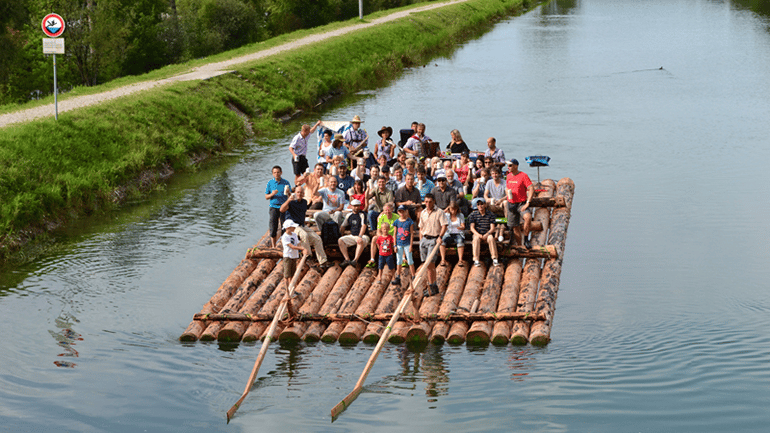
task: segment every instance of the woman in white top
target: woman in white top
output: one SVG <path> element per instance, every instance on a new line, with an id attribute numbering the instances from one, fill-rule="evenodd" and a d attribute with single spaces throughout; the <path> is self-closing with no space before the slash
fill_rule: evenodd
<path id="1" fill-rule="evenodd" d="M 321 163 L 326 164 L 327 162 L 326 156 L 328 151 L 332 146 L 332 141 L 333 131 L 326 129 L 323 133 L 322 141 L 319 143 L 318 156 L 318 162 Z"/>
<path id="2" fill-rule="evenodd" d="M 440 247 L 441 261 L 440 266 L 447 266 L 446 255 L 446 244 L 449 242 L 454 242 L 457 248 L 458 256 L 458 266 L 463 267 L 464 238 L 465 222 L 463 214 L 459 212 L 459 207 L 456 201 L 452 201 L 449 205 L 445 214 L 447 221 L 447 229 L 441 243 Z"/>

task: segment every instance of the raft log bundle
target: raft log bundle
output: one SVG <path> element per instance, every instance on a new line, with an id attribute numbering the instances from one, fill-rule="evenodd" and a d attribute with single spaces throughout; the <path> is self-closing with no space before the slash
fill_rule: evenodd
<path id="1" fill-rule="evenodd" d="M 422 286 L 417 290 L 405 314 L 399 317 L 389 342 L 471 344 L 521 344 L 546 345 L 550 340 L 575 183 L 567 177 L 557 183 L 550 179 L 535 184 L 536 194 L 532 201 L 531 250 L 520 247 L 509 248 L 507 240 L 498 245 L 501 266 L 492 266 L 488 251 L 481 250 L 486 262 L 477 268 L 471 265 L 471 247 L 466 248 L 465 257 L 458 257 L 455 248 L 448 248 L 448 265 L 437 267 L 439 294 L 423 299 Z M 290 318 L 286 313 L 273 337 L 285 341 L 316 341 L 354 343 L 362 339 L 366 342 L 376 341 L 393 314 L 393 298 L 398 302 L 411 281 L 408 268 L 402 268 L 402 285 L 396 286 L 390 284 L 394 274 L 386 268 L 381 282 L 376 279 L 377 269 L 364 268 L 363 263 L 370 254 L 365 251 L 359 264 L 342 269 L 338 262 L 324 271 L 307 266 L 291 299 L 296 315 Z M 240 263 L 201 310 L 180 337 L 181 341 L 216 340 L 223 342 L 251 341 L 265 338 L 266 330 L 285 294 L 279 248 L 266 248 L 269 238 L 265 235 Z M 339 253 L 332 248 L 328 253 L 333 260 Z M 466 232 L 466 241 L 469 245 L 472 237 Z M 412 249 L 418 259 L 416 242 Z"/>

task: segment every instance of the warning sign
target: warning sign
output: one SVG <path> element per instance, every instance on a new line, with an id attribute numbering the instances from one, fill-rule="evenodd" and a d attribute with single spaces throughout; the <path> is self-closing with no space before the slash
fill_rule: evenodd
<path id="1" fill-rule="evenodd" d="M 59 37 L 64 32 L 65 28 L 65 23 L 62 17 L 54 13 L 52 13 L 45 16 L 42 22 L 42 27 L 43 31 L 48 37 L 53 38 Z"/>

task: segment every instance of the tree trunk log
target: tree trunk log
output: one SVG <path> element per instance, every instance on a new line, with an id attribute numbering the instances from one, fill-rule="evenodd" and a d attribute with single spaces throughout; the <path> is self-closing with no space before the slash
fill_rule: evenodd
<path id="1" fill-rule="evenodd" d="M 408 271 L 403 274 L 409 276 L 401 279 L 401 285 L 397 286 L 392 284 L 388 286 L 379 302 L 374 314 L 393 313 L 403 297 L 411 282 L 412 277 Z M 368 324 L 363 336 L 363 342 L 370 344 L 377 343 L 385 326 L 383 322 L 373 321 Z M 426 265 L 422 264 L 420 268 Z"/>
<path id="2" fill-rule="evenodd" d="M 373 268 L 365 268 L 359 275 L 344 300 L 340 312 L 344 314 L 350 314 L 354 313 L 369 289 L 377 275 L 377 270 Z M 345 322 L 334 322 L 328 326 L 326 330 L 322 335 L 321 340 L 328 343 L 336 342 L 345 326 Z"/>
<path id="3" fill-rule="evenodd" d="M 358 275 L 358 269 L 354 266 L 348 266 L 340 275 L 319 311 L 319 314 L 324 315 L 337 313 L 345 296 L 352 286 Z M 311 324 L 302 336 L 303 340 L 309 342 L 316 342 L 320 340 L 321 336 L 328 326 L 320 322 L 316 322 Z"/>
<path id="4" fill-rule="evenodd" d="M 470 262 L 464 261 L 462 267 L 456 265 L 453 269 L 448 286 L 438 310 L 438 315 L 443 317 L 449 315 L 456 309 L 458 304 L 465 289 L 465 285 L 470 269 Z M 440 344 L 444 342 L 451 326 L 447 323 L 439 322 L 433 325 L 429 339 L 433 344 Z"/>
<path id="5" fill-rule="evenodd" d="M 363 299 L 357 308 L 354 315 L 365 318 L 371 314 L 379 303 L 382 296 L 394 276 L 395 272 L 387 268 L 383 272 L 381 280 L 376 280 Z M 366 322 L 360 321 L 350 321 L 345 326 L 339 337 L 340 343 L 349 344 L 354 344 L 359 342 L 365 331 L 367 326 Z"/>
<path id="6" fill-rule="evenodd" d="M 335 265 L 327 270 L 317 287 L 299 310 L 299 315 L 313 315 L 318 313 L 329 295 L 342 272 L 342 267 Z M 308 328 L 309 323 L 296 320 L 294 324 L 286 329 L 280 334 L 279 339 L 283 341 L 298 341 Z"/>
<path id="7" fill-rule="evenodd" d="M 497 309 L 497 314 L 500 315 L 515 312 L 518 300 L 522 269 L 522 262 L 519 258 L 510 261 L 507 265 L 505 273 L 503 286 Z M 491 340 L 493 344 L 502 345 L 507 345 L 511 336 L 512 321 L 508 320 L 502 320 L 495 323 L 493 327 L 492 338 Z"/>
<path id="8" fill-rule="evenodd" d="M 439 294 L 427 298 L 423 297 L 420 303 L 419 309 L 420 323 L 409 323 L 417 318 L 412 305 L 408 305 L 404 313 L 409 321 L 400 321 L 395 324 L 388 341 L 395 344 L 399 344 L 407 341 L 408 336 L 412 329 L 423 331 L 417 338 L 413 332 L 411 342 L 427 342 L 427 334 L 432 327 L 421 317 L 426 314 L 435 314 L 446 291 L 451 269 L 449 265 L 447 266 L 440 266 L 437 268 L 436 283 L 439 289 Z M 426 283 L 420 285 L 420 293 L 427 285 L 427 279 L 425 279 Z"/>
<path id="9" fill-rule="evenodd" d="M 238 312 L 243 305 L 255 290 L 260 282 L 262 282 L 275 267 L 275 261 L 271 260 L 262 260 L 249 277 L 244 280 L 232 296 L 224 306 L 220 312 L 224 314 Z M 200 337 L 200 341 L 212 341 L 217 339 L 218 334 L 225 324 L 218 321 L 209 323 L 205 330 Z"/>
<path id="10" fill-rule="evenodd" d="M 534 345 L 544 345 L 549 342 L 555 311 L 555 305 L 558 294 L 567 230 L 569 222 L 572 202 L 574 194 L 574 182 L 568 178 L 562 178 L 557 185 L 557 196 L 564 197 L 565 201 L 565 208 L 554 209 L 552 217 L 549 243 L 554 244 L 559 252 L 559 258 L 547 260 L 543 268 L 540 283 L 540 290 L 538 294 L 538 302 L 536 308 L 536 312 L 543 314 L 546 319 L 533 323 L 530 335 L 530 342 Z"/>
<path id="11" fill-rule="evenodd" d="M 270 296 L 267 301 L 260 310 L 260 313 L 273 316 L 276 312 L 281 301 L 284 297 L 288 288 L 285 286 L 285 279 L 282 278 L 279 284 Z M 255 322 L 250 324 L 244 333 L 242 339 L 243 342 L 252 342 L 258 340 L 269 326 L 269 323 L 261 322 Z M 304 274 L 307 270 L 307 265 L 300 270 L 299 281 L 303 278 Z"/>
<path id="12" fill-rule="evenodd" d="M 266 279 L 262 281 L 258 288 L 254 291 L 246 302 L 241 308 L 239 313 L 246 315 L 252 315 L 257 314 L 272 294 L 283 278 L 283 269 L 279 261 Z M 223 342 L 236 342 L 240 341 L 249 324 L 242 322 L 231 322 L 225 324 L 219 332 L 217 336 L 218 341 Z"/>
<path id="13" fill-rule="evenodd" d="M 317 287 L 322 276 L 316 269 L 310 268 L 295 288 L 291 298 L 291 303 L 295 312 L 302 308 L 305 302 L 310 296 L 315 287 Z M 272 334 L 269 338 L 274 341 L 281 333 L 285 325 L 278 323 Z M 262 333 L 260 339 L 264 340 L 267 336 L 268 329 Z"/>
<path id="14" fill-rule="evenodd" d="M 496 313 L 498 302 L 500 297 L 504 274 L 504 266 L 493 266 L 488 273 L 487 277 L 482 288 L 478 310 L 478 313 Z M 494 321 L 474 321 L 465 336 L 466 343 L 474 345 L 485 345 L 489 343 Z"/>
<path id="15" fill-rule="evenodd" d="M 486 266 L 482 263 L 480 267 L 473 266 L 470 271 L 464 292 L 458 306 L 458 310 L 471 311 L 473 305 L 478 299 L 481 293 L 484 283 L 486 275 Z M 455 322 L 452 325 L 447 336 L 447 341 L 451 344 L 460 344 L 464 342 L 469 326 L 467 322 Z"/>
<path id="16" fill-rule="evenodd" d="M 534 311 L 534 305 L 540 273 L 540 259 L 527 259 L 524 266 L 521 285 L 519 294 L 517 312 L 526 313 L 530 313 Z M 530 327 L 528 322 L 520 321 L 514 321 L 512 328 L 512 335 L 511 340 L 513 344 L 523 345 L 527 343 L 529 335 Z"/>

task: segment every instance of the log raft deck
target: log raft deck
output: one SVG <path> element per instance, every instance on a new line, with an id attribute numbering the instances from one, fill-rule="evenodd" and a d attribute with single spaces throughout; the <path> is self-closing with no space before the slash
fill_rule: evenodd
<path id="1" fill-rule="evenodd" d="M 488 251 L 482 250 L 482 266 L 471 265 L 470 236 L 466 233 L 466 257 L 458 257 L 455 248 L 447 248 L 448 266 L 437 266 L 438 295 L 423 298 L 424 279 L 420 280 L 414 296 L 392 329 L 388 342 L 471 344 L 521 344 L 546 345 L 550 340 L 574 189 L 573 180 L 565 178 L 556 183 L 550 178 L 535 185 L 536 193 L 531 203 L 532 211 L 531 250 L 521 247 L 507 248 L 507 241 L 499 245 L 501 266 L 492 266 Z M 346 344 L 359 342 L 376 343 L 411 282 L 408 268 L 403 268 L 402 284 L 397 286 L 390 284 L 395 274 L 386 268 L 381 281 L 376 279 L 378 269 L 363 267 L 370 254 L 366 251 L 357 265 L 341 268 L 338 261 L 323 272 L 307 265 L 298 271 L 299 282 L 291 296 L 291 302 L 298 314 L 294 318 L 283 317 L 273 331 L 271 340 L 340 342 Z M 280 249 L 264 248 L 268 241 L 267 233 L 239 264 L 200 311 L 180 337 L 181 341 L 210 341 L 231 342 L 263 340 L 285 294 Z M 342 256 L 336 248 L 327 248 L 330 261 Z M 412 249 L 417 257 L 416 242 Z"/>

